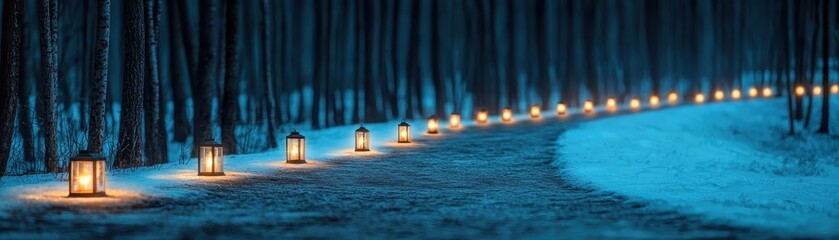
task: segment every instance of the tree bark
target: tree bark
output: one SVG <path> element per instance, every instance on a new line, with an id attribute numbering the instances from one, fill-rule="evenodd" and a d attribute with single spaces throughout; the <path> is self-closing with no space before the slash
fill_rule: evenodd
<path id="1" fill-rule="evenodd" d="M 94 78 L 91 82 L 90 107 L 90 111 L 88 133 L 88 144 L 87 149 L 101 154 L 103 151 L 105 110 L 108 85 L 108 62 L 110 30 L 110 8 L 111 4 L 110 0 L 97 0 L 97 25 L 96 42 L 94 66 Z"/>
<path id="2" fill-rule="evenodd" d="M 819 128 L 817 131 L 818 133 L 829 134 L 830 102 L 830 93 L 829 64 L 829 57 L 830 32 L 829 9 L 830 1 L 824 0 L 822 2 L 823 6 L 821 7 L 822 11 L 822 40 L 823 44 L 822 49 L 822 91 L 823 89 L 822 98 L 822 102 L 821 119 Z"/>
<path id="3" fill-rule="evenodd" d="M 39 99 L 42 103 L 44 114 L 44 118 L 42 124 L 44 135 L 44 149 L 45 153 L 44 160 L 45 171 L 50 172 L 55 172 L 59 171 L 56 141 L 56 98 L 58 73 L 57 24 L 57 12 L 58 14 L 57 0 L 41 0 L 41 39 L 42 61 L 42 74 L 43 89 L 40 90 L 41 95 Z"/>
<path id="4" fill-rule="evenodd" d="M 189 98 L 189 94 L 190 88 L 187 80 L 193 78 L 191 63 L 187 60 L 191 59 L 186 56 L 185 40 L 183 34 L 187 31 L 182 31 L 183 25 L 179 16 L 184 13 L 179 12 L 177 1 L 167 1 L 167 11 L 169 17 L 170 23 L 169 31 L 171 40 L 171 44 L 170 55 L 171 53 L 170 81 L 173 105 L 173 119 L 174 123 L 173 132 L 173 141 L 184 143 L 191 133 L 190 123 L 187 114 L 186 103 Z"/>
<path id="5" fill-rule="evenodd" d="M 159 67 L 159 46 L 158 41 L 159 37 L 160 5 L 163 3 L 159 0 L 146 0 L 145 4 L 146 16 L 146 52 L 148 61 L 147 64 L 147 78 L 145 84 L 145 113 L 145 144 L 146 164 L 149 165 L 159 164 L 168 162 L 167 153 L 163 150 L 166 146 L 168 140 L 161 135 L 164 125 L 163 117 L 160 113 L 163 107 L 160 103 L 161 95 Z"/>
<path id="6" fill-rule="evenodd" d="M 240 4 L 238 0 L 226 0 L 227 11 L 226 14 L 226 36 L 225 59 L 225 73 L 224 90 L 222 107 L 220 111 L 221 122 L 222 140 L 226 154 L 237 154 L 237 144 L 235 132 L 236 127 L 239 117 L 239 105 L 238 101 L 239 95 L 239 80 L 238 25 L 238 13 Z"/>
<path id="7" fill-rule="evenodd" d="M 127 0 L 124 4 L 125 54 L 123 87 L 118 145 L 114 163 L 114 168 L 126 168 L 142 165 L 143 152 L 143 120 L 144 112 L 143 99 L 145 75 L 145 55 L 144 0 Z"/>
<path id="8" fill-rule="evenodd" d="M 206 0 L 199 3 L 200 13 L 200 26 L 199 31 L 200 38 L 199 49 L 200 53 L 198 66 L 199 68 L 197 82 L 193 84 L 194 127 L 193 144 L 193 149 L 192 156 L 197 158 L 199 147 L 206 138 L 212 138 L 212 104 L 216 92 L 215 88 L 216 58 L 218 58 L 218 41 L 217 37 L 218 25 L 218 9 L 216 0 Z"/>
<path id="9" fill-rule="evenodd" d="M 2 50 L 0 50 L 0 60 L 2 60 L 4 68 L 0 68 L 0 76 L 3 80 L 4 84 L 0 84 L 0 116 L 0 177 L 4 176 L 7 165 L 10 158 L 12 137 L 14 131 L 15 119 L 17 108 L 17 94 L 20 77 L 20 70 L 22 19 L 22 0 L 3 0 L 2 43 Z"/>

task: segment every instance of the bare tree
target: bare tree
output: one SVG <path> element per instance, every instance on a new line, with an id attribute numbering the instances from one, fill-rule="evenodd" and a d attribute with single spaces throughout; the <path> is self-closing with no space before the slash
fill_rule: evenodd
<path id="1" fill-rule="evenodd" d="M 88 134 L 88 150 L 94 151 L 102 153 L 103 149 L 104 127 L 106 100 L 108 85 L 108 62 L 110 30 L 110 0 L 97 0 L 97 22 L 96 45 L 94 67 L 94 78 L 91 82 L 90 108 L 90 112 Z"/>
<path id="2" fill-rule="evenodd" d="M 145 0 L 146 22 L 145 26 L 146 36 L 147 72 L 144 91 L 145 111 L 145 142 L 146 164 L 150 165 L 164 163 L 168 162 L 167 155 L 163 148 L 165 148 L 167 141 L 160 133 L 165 126 L 162 120 L 160 100 L 161 96 L 160 78 L 159 71 L 159 43 L 158 45 L 160 15 L 162 2 L 159 0 Z"/>
<path id="3" fill-rule="evenodd" d="M 238 43 L 239 39 L 238 30 L 239 6 L 240 4 L 238 0 L 226 0 L 227 11 L 226 14 L 226 35 L 225 58 L 225 72 L 224 91 L 221 112 L 220 116 L 221 120 L 222 141 L 225 150 L 225 154 L 236 154 L 236 148 L 237 144 L 235 132 L 239 114 L 239 105 L 238 101 L 239 95 L 239 62 Z"/>
<path id="4" fill-rule="evenodd" d="M 212 138 L 212 103 L 216 94 L 215 85 L 215 80 L 216 66 L 218 55 L 218 41 L 217 37 L 218 25 L 218 9 L 216 0 L 207 0 L 199 2 L 200 14 L 200 25 L 199 32 L 200 34 L 198 68 L 199 66 L 198 76 L 193 85 L 194 126 L 193 145 L 192 156 L 198 156 L 198 147 L 206 138 Z"/>
<path id="5" fill-rule="evenodd" d="M 0 108 L 2 109 L 0 113 L 0 177 L 4 176 L 6 167 L 10 156 L 10 150 L 14 128 L 17 108 L 17 97 L 18 85 L 20 78 L 20 62 L 22 19 L 22 0 L 7 0 L 3 2 L 2 25 L 2 51 L 0 51 L 0 58 L 4 67 L 0 69 L 0 76 L 3 80 L 4 84 L 0 84 Z"/>
<path id="6" fill-rule="evenodd" d="M 57 0 L 41 0 L 40 9 L 42 65 L 42 81 L 43 88 L 39 90 L 40 95 L 39 100 L 43 106 L 44 116 L 42 120 L 42 125 L 44 137 L 44 147 L 45 152 L 44 161 L 45 170 L 48 172 L 55 172 L 59 171 L 58 162 L 56 136 L 56 124 L 57 120 L 56 111 L 56 99 L 58 72 L 57 25 L 57 15 L 58 11 Z"/>
<path id="7" fill-rule="evenodd" d="M 825 92 L 823 93 L 822 102 L 821 119 L 819 128 L 817 132 L 826 134 L 829 133 L 830 101 L 829 93 L 830 95 L 829 66 L 829 57 L 830 32 L 829 9 L 830 1 L 823 0 L 821 8 L 822 10 L 822 40 L 823 44 L 822 49 L 822 88 Z"/>
<path id="8" fill-rule="evenodd" d="M 144 112 L 143 101 L 145 70 L 145 53 L 144 0 L 127 0 L 124 4 L 125 54 L 122 101 L 119 132 L 118 147 L 113 165 L 117 168 L 124 168 L 142 165 L 143 135 L 143 116 Z"/>

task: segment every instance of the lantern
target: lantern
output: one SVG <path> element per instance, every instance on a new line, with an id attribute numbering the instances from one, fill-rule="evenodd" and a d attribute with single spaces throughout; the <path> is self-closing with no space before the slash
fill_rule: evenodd
<path id="1" fill-rule="evenodd" d="M 452 113 L 450 116 L 450 121 L 449 121 L 451 129 L 452 128 L 459 128 L 460 126 L 461 117 L 460 116 L 458 113 Z"/>
<path id="2" fill-rule="evenodd" d="M 818 96 L 819 94 L 820 96 L 822 92 L 822 88 L 819 86 L 814 86 L 812 92 L 812 94 Z"/>
<path id="3" fill-rule="evenodd" d="M 556 107 L 556 111 L 558 115 L 565 115 L 567 112 L 567 107 L 565 103 L 559 102 Z"/>
<path id="4" fill-rule="evenodd" d="M 106 196 L 105 190 L 106 188 L 106 159 L 93 151 L 85 150 L 81 150 L 77 155 L 69 159 L 69 197 L 99 197 Z"/>
<path id="5" fill-rule="evenodd" d="M 758 89 L 754 87 L 753 87 L 749 89 L 749 96 L 750 98 L 754 98 L 758 96 Z"/>
<path id="6" fill-rule="evenodd" d="M 592 101 L 590 100 L 588 100 L 584 102 L 584 113 L 590 114 L 594 113 L 594 106 Z"/>
<path id="7" fill-rule="evenodd" d="M 532 105 L 530 108 L 530 114 L 531 118 L 540 118 L 540 116 L 541 110 L 539 105 Z"/>
<path id="8" fill-rule="evenodd" d="M 502 121 L 505 122 L 511 122 L 512 120 L 512 112 L 511 108 L 507 107 L 502 110 Z"/>
<path id="9" fill-rule="evenodd" d="M 678 103 L 679 100 L 678 95 L 676 92 L 670 92 L 668 95 L 668 102 L 670 105 L 674 105 Z"/>
<path id="10" fill-rule="evenodd" d="M 286 163 L 299 164 L 306 163 L 305 158 L 306 147 L 305 144 L 305 137 L 295 130 L 291 130 L 293 131 L 286 137 Z"/>
<path id="11" fill-rule="evenodd" d="M 739 89 L 736 89 L 732 90 L 731 94 L 731 98 L 735 100 L 736 100 L 740 99 L 741 95 L 741 91 Z"/>
<path id="12" fill-rule="evenodd" d="M 617 110 L 616 100 L 613 98 L 608 98 L 606 104 L 608 112 L 609 111 L 613 112 Z"/>
<path id="13" fill-rule="evenodd" d="M 799 97 L 803 96 L 806 90 L 805 89 L 803 86 L 798 86 L 795 88 L 795 92 L 796 96 L 800 96 Z"/>
<path id="14" fill-rule="evenodd" d="M 831 86 L 830 91 L 833 94 L 838 94 L 839 92 L 839 85 L 835 84 Z"/>
<path id="15" fill-rule="evenodd" d="M 654 95 L 649 98 L 649 103 L 651 107 L 657 107 L 660 101 L 658 96 Z"/>
<path id="16" fill-rule="evenodd" d="M 438 134 L 438 129 L 439 123 L 438 125 L 438 120 L 434 114 L 427 119 L 427 133 L 430 134 Z"/>
<path id="17" fill-rule="evenodd" d="M 764 97 L 771 97 L 772 93 L 772 89 L 770 87 L 766 87 L 764 88 L 762 93 Z"/>
<path id="18" fill-rule="evenodd" d="M 369 130 L 364 127 L 361 125 L 355 132 L 355 151 L 357 152 L 366 151 L 370 151 L 369 146 Z"/>
<path id="19" fill-rule="evenodd" d="M 476 121 L 481 124 L 489 122 L 488 121 L 488 113 L 486 109 L 481 109 L 477 111 Z"/>
<path id="20" fill-rule="evenodd" d="M 640 100 L 636 98 L 634 98 L 630 100 L 630 109 L 633 110 L 639 110 L 640 108 Z"/>
<path id="21" fill-rule="evenodd" d="M 219 143 L 212 139 L 205 139 L 204 143 L 200 146 L 198 164 L 198 176 L 224 176 L 223 165 L 223 146 Z"/>
<path id="22" fill-rule="evenodd" d="M 723 91 L 721 90 L 716 90 L 714 94 L 714 98 L 716 101 L 720 101 L 724 100 L 725 96 Z"/>
<path id="23" fill-rule="evenodd" d="M 403 121 L 398 126 L 398 143 L 410 143 L 410 125 L 407 123 Z"/>
<path id="24" fill-rule="evenodd" d="M 695 102 L 698 103 L 703 103 L 705 100 L 704 94 L 700 93 L 697 93 L 695 96 Z"/>

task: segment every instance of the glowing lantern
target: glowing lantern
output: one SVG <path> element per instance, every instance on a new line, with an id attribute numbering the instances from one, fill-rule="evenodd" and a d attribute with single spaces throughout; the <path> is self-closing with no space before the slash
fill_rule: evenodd
<path id="1" fill-rule="evenodd" d="M 355 132 L 355 150 L 356 152 L 365 151 L 370 151 L 369 144 L 370 139 L 369 138 L 369 130 L 364 127 L 361 125 Z"/>
<path id="2" fill-rule="evenodd" d="M 99 197 L 106 196 L 105 190 L 106 186 L 106 159 L 93 151 L 85 150 L 81 150 L 77 155 L 69 159 L 70 168 L 69 169 L 69 197 Z"/>
<path id="3" fill-rule="evenodd" d="M 839 94 L 839 85 L 835 84 L 831 86 L 830 91 L 833 94 Z"/>
<path id="4" fill-rule="evenodd" d="M 652 107 L 656 107 L 658 106 L 660 101 L 658 96 L 654 95 L 649 98 L 649 105 Z"/>
<path id="5" fill-rule="evenodd" d="M 439 123 L 438 125 L 438 120 L 434 114 L 427 119 L 427 133 L 430 134 L 439 134 L 438 129 Z"/>
<path id="6" fill-rule="evenodd" d="M 821 95 L 822 92 L 822 88 L 819 86 L 815 86 L 812 91 L 813 95 L 817 95 L 815 96 Z"/>
<path id="7" fill-rule="evenodd" d="M 509 108 L 504 108 L 502 111 L 502 121 L 505 122 L 511 122 L 512 120 L 512 112 L 511 108 L 507 107 Z"/>
<path id="8" fill-rule="evenodd" d="M 541 111 L 540 106 L 536 105 L 532 105 L 530 108 L 530 114 L 531 118 L 540 118 Z"/>
<path id="9" fill-rule="evenodd" d="M 640 100 L 636 98 L 634 98 L 630 100 L 630 109 L 633 110 L 639 110 L 640 108 Z"/>
<path id="10" fill-rule="evenodd" d="M 286 137 L 286 163 L 299 164 L 306 163 L 305 158 L 306 147 L 305 144 L 305 137 L 295 130 L 291 130 L 293 131 Z"/>
<path id="11" fill-rule="evenodd" d="M 458 113 L 452 113 L 450 116 L 450 121 L 449 119 L 450 127 L 453 128 L 459 128 L 460 126 L 461 117 L 460 116 Z"/>
<path id="12" fill-rule="evenodd" d="M 606 103 L 607 109 L 608 111 L 612 111 L 612 112 L 617 110 L 616 100 L 613 98 L 608 98 Z"/>
<path id="13" fill-rule="evenodd" d="M 716 90 L 714 94 L 714 98 L 716 101 L 720 101 L 724 100 L 725 96 L 723 91 L 721 90 Z"/>
<path id="14" fill-rule="evenodd" d="M 410 125 L 407 123 L 403 121 L 398 126 L 398 143 L 410 143 Z"/>
<path id="15" fill-rule="evenodd" d="M 477 113 L 476 120 L 478 123 L 483 124 L 488 122 L 488 111 L 485 109 L 479 109 Z"/>
<path id="16" fill-rule="evenodd" d="M 736 100 L 740 99 L 741 95 L 741 91 L 739 89 L 736 89 L 732 90 L 731 94 L 731 98 L 735 100 Z"/>
<path id="17" fill-rule="evenodd" d="M 679 100 L 678 95 L 678 94 L 674 92 L 670 92 L 668 95 L 668 103 L 672 105 L 673 105 L 677 104 Z"/>
<path id="18" fill-rule="evenodd" d="M 558 115 L 565 115 L 567 112 L 567 107 L 565 103 L 559 102 L 556 107 L 556 111 Z"/>
<path id="19" fill-rule="evenodd" d="M 223 165 L 224 164 L 223 157 L 223 146 L 219 143 L 212 139 L 205 139 L 204 143 L 200 146 L 198 166 L 198 176 L 224 176 Z"/>
<path id="20" fill-rule="evenodd" d="M 795 88 L 795 92 L 796 96 L 803 96 L 806 90 L 805 89 L 803 86 L 798 86 Z"/>
<path id="21" fill-rule="evenodd" d="M 584 102 L 584 113 L 590 114 L 594 113 L 594 106 L 592 101 L 590 100 Z"/>
<path id="22" fill-rule="evenodd" d="M 763 97 L 771 97 L 772 93 L 772 89 L 769 87 L 765 87 L 763 90 L 762 95 L 763 93 Z"/>
<path id="23" fill-rule="evenodd" d="M 754 87 L 753 87 L 749 89 L 749 96 L 750 98 L 754 98 L 758 96 L 758 89 Z"/>
<path id="24" fill-rule="evenodd" d="M 697 93 L 695 96 L 695 102 L 698 103 L 703 103 L 705 100 L 705 98 L 703 94 L 701 93 Z"/>

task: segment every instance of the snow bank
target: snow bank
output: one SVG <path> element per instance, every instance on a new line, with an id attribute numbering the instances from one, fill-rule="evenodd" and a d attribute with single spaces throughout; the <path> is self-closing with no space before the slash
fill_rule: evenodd
<path id="1" fill-rule="evenodd" d="M 814 109 L 812 127 L 797 136 L 787 136 L 786 102 L 777 99 L 765 101 L 748 101 L 675 108 L 599 120 L 580 124 L 578 128 L 569 130 L 558 139 L 559 154 L 555 164 L 563 174 L 570 174 L 576 181 L 602 189 L 677 207 L 687 212 L 703 214 L 712 220 L 765 229 L 776 229 L 788 234 L 813 237 L 839 236 L 839 163 L 837 133 L 838 121 L 833 121 L 832 136 L 813 135 L 814 126 L 818 126 L 820 113 Z M 835 104 L 839 98 L 832 99 Z"/>

